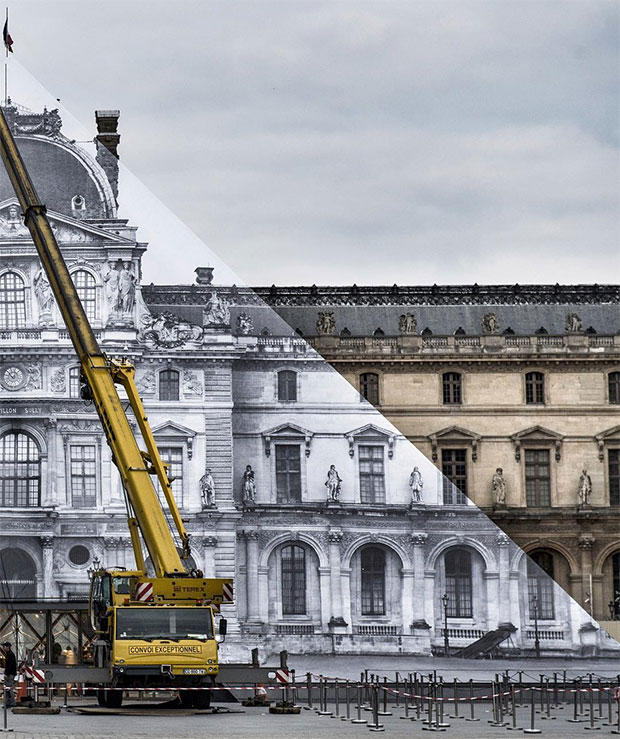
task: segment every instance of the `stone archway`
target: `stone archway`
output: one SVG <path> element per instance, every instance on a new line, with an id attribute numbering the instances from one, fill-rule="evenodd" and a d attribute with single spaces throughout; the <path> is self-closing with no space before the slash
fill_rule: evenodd
<path id="1" fill-rule="evenodd" d="M 35 562 L 29 554 L 20 548 L 7 548 L 0 551 L 0 600 L 5 601 L 16 602 L 36 599 L 37 595 L 36 581 L 37 569 Z"/>

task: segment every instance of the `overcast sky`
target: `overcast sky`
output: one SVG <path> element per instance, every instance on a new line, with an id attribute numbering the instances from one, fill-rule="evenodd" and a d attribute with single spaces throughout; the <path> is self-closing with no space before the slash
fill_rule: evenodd
<path id="1" fill-rule="evenodd" d="M 204 0 L 21 1 L 10 6 L 10 26 L 15 52 L 11 61 L 20 63 L 94 135 L 93 110 L 120 107 L 121 161 L 248 284 L 393 284 L 533 282 L 606 282 L 618 280 L 618 238 L 620 230 L 618 134 L 619 116 L 619 6 L 615 0 L 441 2 L 208 2 Z M 122 212 L 142 227 L 153 243 L 144 265 L 147 282 L 193 282 L 193 267 L 214 260 L 197 242 L 184 250 L 157 236 L 156 229 L 121 191 Z M 20 103 L 17 71 L 8 91 Z"/>

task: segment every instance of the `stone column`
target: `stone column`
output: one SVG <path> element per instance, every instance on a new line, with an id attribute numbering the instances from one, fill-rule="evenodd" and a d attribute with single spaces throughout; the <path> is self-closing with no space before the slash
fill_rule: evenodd
<path id="1" fill-rule="evenodd" d="M 329 567 L 319 567 L 319 579 L 321 599 L 321 608 L 322 630 L 327 628 L 330 620 L 330 615 L 332 612 L 330 583 L 331 571 Z"/>
<path id="2" fill-rule="evenodd" d="M 258 591 L 259 595 L 258 599 L 259 607 L 259 620 L 263 623 L 269 623 L 269 594 L 268 589 L 269 577 L 269 566 L 258 566 Z"/>
<path id="3" fill-rule="evenodd" d="M 402 592 L 401 599 L 402 621 L 402 630 L 405 634 L 409 633 L 409 629 L 414 619 L 414 600 L 415 578 L 415 573 L 414 569 L 408 569 L 402 568 Z"/>
<path id="4" fill-rule="evenodd" d="M 415 533 L 411 535 L 411 541 L 413 545 L 413 571 L 412 594 L 412 623 L 421 625 L 426 621 L 425 602 L 426 596 L 425 592 L 424 547 L 428 537 L 427 533 Z M 404 622 L 405 627 L 409 624 Z"/>
<path id="5" fill-rule="evenodd" d="M 509 560 L 509 549 L 510 539 L 503 533 L 498 533 L 496 540 L 498 551 L 499 594 L 498 615 L 498 620 L 499 624 L 510 622 L 511 617 L 510 612 L 510 583 Z"/>
<path id="6" fill-rule="evenodd" d="M 581 587 L 581 597 L 579 603 L 589 614 L 592 610 L 592 599 L 593 595 L 591 591 L 592 569 L 592 547 L 595 540 L 592 534 L 585 533 L 579 537 L 578 543 L 581 553 L 581 576 L 582 580 Z M 590 601 L 585 601 L 588 596 Z"/>
<path id="7" fill-rule="evenodd" d="M 203 549 L 203 563 L 202 567 L 205 578 L 215 578 L 215 551 L 218 541 L 216 536 L 203 536 L 201 542 Z"/>
<path id="8" fill-rule="evenodd" d="M 328 533 L 330 569 L 330 593 L 331 609 L 330 628 L 338 633 L 347 626 L 342 614 L 342 593 L 341 570 L 341 562 L 340 543 L 343 537 L 342 531 L 336 530 L 330 530 Z"/>
<path id="9" fill-rule="evenodd" d="M 42 456 L 41 493 L 41 504 L 44 506 L 48 505 L 56 507 L 58 503 L 57 480 L 58 477 L 57 472 L 58 467 L 57 452 L 57 420 L 52 415 L 45 423 L 48 450 L 47 459 Z"/>
<path id="10" fill-rule="evenodd" d="M 43 597 L 58 597 L 58 590 L 53 569 L 53 549 L 54 541 L 53 537 L 43 535 L 40 539 L 42 548 L 43 580 Z"/>
<path id="11" fill-rule="evenodd" d="M 244 532 L 246 540 L 246 569 L 247 591 L 247 620 L 251 622 L 259 622 L 258 581 L 258 531 L 254 530 L 247 530 Z"/>

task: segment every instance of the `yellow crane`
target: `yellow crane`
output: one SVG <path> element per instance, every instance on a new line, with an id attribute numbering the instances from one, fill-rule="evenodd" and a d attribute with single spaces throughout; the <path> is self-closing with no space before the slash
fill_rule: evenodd
<path id="1" fill-rule="evenodd" d="M 200 571 L 190 569 L 190 540 L 173 496 L 166 463 L 162 461 L 134 380 L 135 368 L 128 360 L 108 357 L 99 346 L 70 275 L 47 217 L 45 205 L 40 202 L 4 115 L 0 108 L 0 154 L 23 211 L 24 221 L 29 230 L 80 362 L 83 397 L 92 401 L 100 418 L 113 460 L 120 474 L 127 500 L 129 530 L 136 563 L 136 570 L 101 570 L 93 574 L 89 603 L 91 621 L 96 632 L 95 651 L 96 666 L 108 669 L 107 688 L 100 691 L 99 701 L 109 706 L 121 706 L 123 688 L 169 685 L 181 689 L 181 699 L 190 705 L 207 707 L 211 692 L 182 689 L 213 686 L 219 668 L 212 606 L 232 600 L 232 579 L 205 579 Z M 146 449 L 141 450 L 117 391 L 117 386 L 124 388 Z M 154 476 L 159 482 L 180 543 L 179 549 L 153 483 Z M 155 575 L 147 576 L 142 544 L 147 550 Z M 220 619 L 220 634 L 226 634 L 226 621 Z"/>

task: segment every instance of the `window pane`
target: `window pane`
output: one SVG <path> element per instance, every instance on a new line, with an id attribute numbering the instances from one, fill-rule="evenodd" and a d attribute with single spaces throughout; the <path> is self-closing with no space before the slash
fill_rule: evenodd
<path id="1" fill-rule="evenodd" d="M 614 404 L 620 404 L 620 372 L 611 372 L 608 377 L 609 403 Z"/>
<path id="2" fill-rule="evenodd" d="M 385 503 L 384 451 L 383 446 L 373 446 L 361 445 L 359 449 L 360 498 L 362 503 Z"/>
<path id="3" fill-rule="evenodd" d="M 162 400 L 175 401 L 179 400 L 179 372 L 175 370 L 165 370 L 159 373 L 159 399 Z"/>
<path id="4" fill-rule="evenodd" d="M 620 506 L 620 449 L 610 449 L 608 452 L 608 471 L 609 479 L 610 505 L 616 506 Z"/>
<path id="5" fill-rule="evenodd" d="M 159 447 L 160 456 L 164 462 L 168 463 L 168 478 L 174 478 L 171 483 L 171 489 L 177 503 L 182 503 L 183 497 L 183 447 Z M 162 490 L 158 482 L 157 484 L 158 490 Z"/>
<path id="6" fill-rule="evenodd" d="M 0 505 L 7 507 L 32 507 L 40 505 L 40 458 L 39 450 L 33 439 L 24 433 L 16 432 L 9 432 L 0 438 Z"/>
<path id="7" fill-rule="evenodd" d="M 526 404 L 544 404 L 544 377 L 543 373 L 538 372 L 526 373 Z"/>
<path id="8" fill-rule="evenodd" d="M 473 616 L 472 601 L 471 553 L 466 550 L 457 549 L 446 552 L 444 560 L 445 565 L 446 593 L 448 597 L 447 610 L 448 617 L 458 617 L 469 618 Z"/>
<path id="9" fill-rule="evenodd" d="M 385 615 L 385 552 L 381 549 L 373 547 L 362 549 L 361 556 L 361 615 Z"/>
<path id="10" fill-rule="evenodd" d="M 277 499 L 279 503 L 292 503 L 301 501 L 301 471 L 300 448 L 298 444 L 293 445 L 285 444 L 275 444 L 276 485 Z"/>
<path id="11" fill-rule="evenodd" d="M 72 398 L 80 398 L 80 367 L 73 367 L 69 369 L 69 396 Z"/>
<path id="12" fill-rule="evenodd" d="M 444 373 L 443 378 L 443 404 L 460 404 L 462 399 L 461 384 L 461 375 L 458 373 Z"/>
<path id="13" fill-rule="evenodd" d="M 306 613 L 306 570 L 305 551 L 303 547 L 293 545 L 282 548 L 281 557 L 282 579 L 282 609 L 283 615 L 302 615 Z"/>
<path id="14" fill-rule="evenodd" d="M 360 394 L 370 403 L 375 405 L 379 404 L 379 397 L 378 384 L 379 378 L 377 374 L 373 373 L 364 373 L 360 375 Z"/>
<path id="15" fill-rule="evenodd" d="M 550 552 L 533 552 L 527 560 L 529 615 L 531 619 L 535 617 L 542 620 L 552 620 L 554 616 L 553 589 L 553 578 L 554 574 L 553 557 Z"/>
<path id="16" fill-rule="evenodd" d="M 0 328 L 8 329 L 24 327 L 26 322 L 25 301 L 25 288 L 23 280 L 17 273 L 12 272 L 8 272 L 0 276 Z"/>
<path id="17" fill-rule="evenodd" d="M 550 506 L 550 471 L 549 450 L 525 450 L 525 457 L 526 502 L 528 506 L 539 507 L 545 507 Z"/>
<path id="18" fill-rule="evenodd" d="M 72 274 L 72 279 L 76 288 L 79 297 L 87 317 L 89 321 L 93 321 L 96 317 L 96 285 L 94 277 L 87 270 L 78 270 Z"/>
<path id="19" fill-rule="evenodd" d="M 466 450 L 462 449 L 454 450 L 442 450 L 443 495 L 443 503 L 447 505 L 467 505 L 467 473 Z"/>
<path id="20" fill-rule="evenodd" d="M 278 373 L 278 401 L 297 401 L 297 375 L 295 371 L 283 370 Z"/>
<path id="21" fill-rule="evenodd" d="M 74 506 L 92 506 L 96 505 L 96 464 L 95 445 L 72 446 L 71 445 L 70 451 L 71 490 L 72 500 Z"/>

